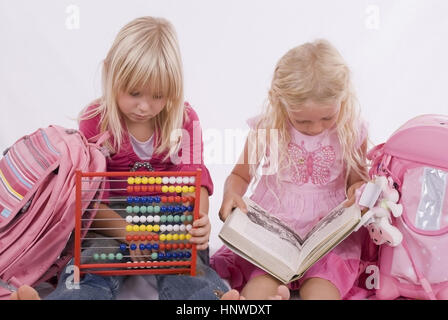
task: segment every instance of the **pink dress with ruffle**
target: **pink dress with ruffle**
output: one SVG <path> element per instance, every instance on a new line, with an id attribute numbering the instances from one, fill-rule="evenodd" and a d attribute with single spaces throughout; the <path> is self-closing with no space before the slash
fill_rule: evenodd
<path id="1" fill-rule="evenodd" d="M 279 170 L 276 174 L 262 175 L 250 198 L 269 212 L 282 220 L 295 230 L 297 234 L 303 238 L 321 218 L 346 199 L 345 188 L 345 170 L 342 157 L 342 153 L 336 129 L 332 128 L 316 136 L 308 136 L 301 133 L 290 124 L 291 141 L 287 149 L 293 162 L 289 170 Z M 365 296 L 363 288 L 356 288 L 356 282 L 360 273 L 361 263 L 361 248 L 366 235 L 364 228 L 351 235 L 309 269 L 302 278 L 289 284 L 291 289 L 298 289 L 305 280 L 317 277 L 331 281 L 339 290 L 342 298 L 361 298 Z M 223 246 L 212 256 L 210 261 L 211 265 L 221 277 L 228 280 L 232 288 L 240 291 L 250 279 L 266 272 L 230 251 L 227 247 Z M 360 138 L 356 147 L 360 147 L 367 134 L 366 124 L 360 125 Z M 257 118 L 248 119 L 249 126 L 253 129 Z"/>

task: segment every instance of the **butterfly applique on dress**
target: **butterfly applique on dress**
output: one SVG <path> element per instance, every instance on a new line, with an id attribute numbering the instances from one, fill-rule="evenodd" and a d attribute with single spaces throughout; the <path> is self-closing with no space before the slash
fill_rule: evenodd
<path id="1" fill-rule="evenodd" d="M 331 168 L 335 161 L 336 155 L 333 146 L 324 146 L 320 145 L 315 151 L 310 152 L 305 149 L 304 144 L 304 140 L 300 146 L 294 143 L 289 143 L 288 148 L 294 166 L 296 170 L 293 170 L 292 179 L 293 182 L 300 185 L 304 184 L 310 181 L 314 184 L 323 185 L 328 183 L 330 178 Z"/>

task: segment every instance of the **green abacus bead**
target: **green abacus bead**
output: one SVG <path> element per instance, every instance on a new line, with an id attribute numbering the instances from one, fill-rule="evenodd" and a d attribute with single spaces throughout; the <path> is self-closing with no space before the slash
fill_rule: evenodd
<path id="1" fill-rule="evenodd" d="M 133 209 L 133 213 L 139 213 L 140 209 L 140 207 L 138 206 L 134 206 Z"/>
<path id="2" fill-rule="evenodd" d="M 180 220 L 181 222 L 185 222 L 186 219 L 186 215 L 181 215 Z"/>
<path id="3" fill-rule="evenodd" d="M 100 256 L 98 253 L 97 253 L 93 254 L 94 261 L 95 260 L 99 260 Z"/>
<path id="4" fill-rule="evenodd" d="M 129 213 L 133 213 L 133 207 L 131 206 L 127 206 L 126 208 L 126 212 Z"/>
<path id="5" fill-rule="evenodd" d="M 180 221 L 180 217 L 177 215 L 175 215 L 174 218 L 174 222 L 177 223 Z"/>
<path id="6" fill-rule="evenodd" d="M 151 257 L 154 261 L 155 260 L 158 258 L 158 254 L 155 252 L 154 251 L 151 255 Z"/>
<path id="7" fill-rule="evenodd" d="M 160 216 L 160 221 L 161 223 L 165 223 L 167 221 L 167 217 L 165 215 L 161 215 L 163 216 Z"/>
<path id="8" fill-rule="evenodd" d="M 154 213 L 159 213 L 160 211 L 160 207 L 159 206 L 155 206 L 154 209 Z"/>
<path id="9" fill-rule="evenodd" d="M 110 260 L 114 260 L 115 258 L 115 254 L 111 253 L 108 254 L 108 259 Z"/>
<path id="10" fill-rule="evenodd" d="M 141 206 L 140 209 L 140 213 L 146 213 L 147 211 L 147 207 L 145 206 Z"/>
<path id="11" fill-rule="evenodd" d="M 173 222 L 173 216 L 172 215 L 168 215 L 167 218 L 167 222 Z"/>
<path id="12" fill-rule="evenodd" d="M 190 222 L 193 220 L 193 215 L 188 215 L 187 217 L 187 221 Z"/>
<path id="13" fill-rule="evenodd" d="M 116 259 L 118 260 L 122 260 L 123 259 L 123 255 L 121 253 L 117 253 L 115 256 Z"/>
<path id="14" fill-rule="evenodd" d="M 102 253 L 100 256 L 100 257 L 102 260 L 106 260 L 107 256 L 105 253 Z"/>
<path id="15" fill-rule="evenodd" d="M 153 213 L 154 211 L 154 207 L 152 206 L 147 206 L 147 212 L 149 213 Z"/>

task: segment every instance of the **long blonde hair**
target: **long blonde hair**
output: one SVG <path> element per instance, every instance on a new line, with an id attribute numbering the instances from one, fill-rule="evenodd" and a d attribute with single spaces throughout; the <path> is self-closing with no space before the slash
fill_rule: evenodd
<path id="1" fill-rule="evenodd" d="M 170 138 L 172 131 L 181 128 L 184 116 L 183 67 L 177 37 L 174 29 L 170 22 L 162 18 L 142 17 L 134 20 L 123 27 L 119 32 L 103 63 L 102 76 L 102 96 L 98 101 L 100 106 L 81 119 L 91 118 L 99 114 L 101 115 L 100 126 L 100 132 L 109 131 L 113 137 L 114 144 L 109 146 L 113 152 L 119 152 L 124 135 L 123 118 L 117 104 L 117 97 L 120 92 L 131 92 L 136 89 L 149 86 L 150 90 L 161 94 L 167 98 L 167 104 L 154 120 L 155 130 L 157 139 L 154 152 L 160 154 L 167 150 L 173 151 L 178 148 L 180 139 L 177 140 L 175 147 Z"/>
<path id="2" fill-rule="evenodd" d="M 289 117 L 287 111 L 296 111 L 308 100 L 322 103 L 340 101 L 341 106 L 336 125 L 346 170 L 346 180 L 351 170 L 359 174 L 363 179 L 368 180 L 366 169 L 366 156 L 364 150 L 355 146 L 359 138 L 358 126 L 359 116 L 359 105 L 352 85 L 350 71 L 339 52 L 327 40 L 317 40 L 311 43 L 306 43 L 290 50 L 277 63 L 269 92 L 265 111 L 256 125 L 256 129 L 277 129 L 278 140 L 271 143 L 278 143 L 275 147 L 278 151 L 278 168 L 291 167 L 291 159 L 286 151 L 291 138 L 288 128 Z M 259 160 L 267 162 L 272 161 L 267 155 L 268 143 L 263 143 L 257 138 L 258 150 L 253 148 L 251 154 L 252 160 L 258 157 L 253 153 L 257 152 Z M 251 175 L 257 179 L 259 178 L 257 171 L 258 163 L 251 165 Z"/>

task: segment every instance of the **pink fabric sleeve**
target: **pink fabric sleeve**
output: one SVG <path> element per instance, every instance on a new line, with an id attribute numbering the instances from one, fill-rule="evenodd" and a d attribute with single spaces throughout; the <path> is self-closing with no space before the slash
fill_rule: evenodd
<path id="1" fill-rule="evenodd" d="M 181 148 L 181 152 L 188 153 L 188 155 L 185 154 L 181 155 L 182 162 L 178 166 L 178 171 L 195 171 L 198 169 L 202 169 L 201 185 L 207 189 L 210 196 L 213 194 L 214 187 L 209 170 L 205 165 L 203 161 L 203 150 L 202 131 L 198 117 L 196 113 L 190 105 L 186 104 L 186 111 L 187 117 L 183 128 L 187 134 L 183 136 Z"/>

